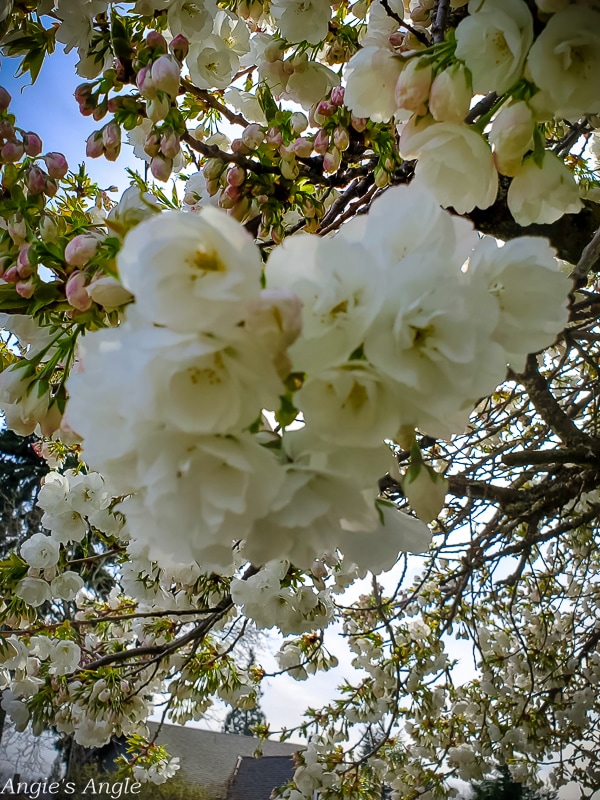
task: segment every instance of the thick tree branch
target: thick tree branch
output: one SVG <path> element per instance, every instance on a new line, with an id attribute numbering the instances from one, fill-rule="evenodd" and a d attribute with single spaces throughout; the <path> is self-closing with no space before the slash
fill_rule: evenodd
<path id="1" fill-rule="evenodd" d="M 590 271 L 600 271 L 600 228 L 599 226 L 590 242 L 586 245 L 576 266 L 570 275 L 578 286 L 587 284 L 587 277 Z"/>
<path id="2" fill-rule="evenodd" d="M 488 210 L 475 209 L 467 216 L 482 233 L 492 235 L 505 241 L 521 236 L 538 236 L 548 238 L 560 258 L 576 265 L 584 250 L 600 226 L 600 204 L 584 200 L 584 209 L 577 214 L 566 214 L 552 224 L 536 224 L 524 227 L 517 224 L 510 213 L 506 201 L 506 186 L 502 188 L 497 200 Z M 596 259 L 595 268 L 600 270 L 600 263 Z"/>
<path id="3" fill-rule="evenodd" d="M 550 391 L 546 380 L 538 370 L 537 359 L 535 355 L 529 355 L 525 370 L 522 374 L 512 374 L 513 378 L 520 382 L 525 388 L 532 403 L 540 417 L 551 427 L 565 445 L 585 449 L 588 453 L 593 454 L 593 440 L 577 427 L 573 421 L 568 417 Z"/>
<path id="4" fill-rule="evenodd" d="M 450 2 L 450 0 L 438 0 L 438 2 L 434 12 L 432 26 L 431 28 L 433 41 L 435 43 L 439 43 L 444 41 L 445 33 L 447 25 Z"/>

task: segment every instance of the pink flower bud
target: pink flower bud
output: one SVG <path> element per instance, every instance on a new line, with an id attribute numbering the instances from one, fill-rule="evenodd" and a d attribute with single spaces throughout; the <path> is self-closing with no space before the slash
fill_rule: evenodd
<path id="1" fill-rule="evenodd" d="M 67 161 L 63 154 L 56 152 L 52 152 L 47 154 L 43 157 L 49 176 L 54 179 L 61 179 L 65 177 L 69 169 Z"/>
<path id="2" fill-rule="evenodd" d="M 34 292 L 34 286 L 32 277 L 26 280 L 22 280 L 17 282 L 15 288 L 18 294 L 24 298 L 27 299 L 31 298 Z"/>
<path id="3" fill-rule="evenodd" d="M 0 111 L 5 111 L 9 107 L 11 100 L 11 96 L 7 90 L 4 87 L 0 86 Z"/>
<path id="4" fill-rule="evenodd" d="M 155 96 L 156 91 L 151 74 L 151 65 L 143 67 L 139 70 L 136 79 L 136 84 L 140 92 L 144 97 L 149 99 Z"/>
<path id="5" fill-rule="evenodd" d="M 76 102 L 80 105 L 85 104 L 94 91 L 94 84 L 88 83 L 82 83 L 77 86 L 75 90 L 74 95 Z"/>
<path id="6" fill-rule="evenodd" d="M 246 174 L 245 170 L 241 167 L 234 165 L 228 170 L 227 177 L 227 183 L 231 186 L 236 187 L 240 187 L 244 182 L 246 178 Z"/>
<path id="7" fill-rule="evenodd" d="M 333 141 L 335 146 L 338 150 L 342 151 L 346 150 L 349 146 L 350 142 L 348 132 L 346 129 L 341 126 L 335 128 L 333 135 Z"/>
<path id="8" fill-rule="evenodd" d="M 295 180 L 299 173 L 299 168 L 294 157 L 292 160 L 281 159 L 279 165 L 282 177 L 287 180 Z"/>
<path id="9" fill-rule="evenodd" d="M 242 140 L 251 150 L 255 150 L 263 143 L 265 136 L 264 131 L 260 125 L 253 123 L 245 128 L 242 134 Z"/>
<path id="10" fill-rule="evenodd" d="M 16 283 L 20 278 L 18 271 L 17 265 L 15 264 L 10 267 L 4 271 L 3 276 L 3 280 L 8 283 Z"/>
<path id="11" fill-rule="evenodd" d="M 231 144 L 231 148 L 232 152 L 242 155 L 249 155 L 252 151 L 245 143 L 242 138 L 238 138 L 233 140 Z"/>
<path id="12" fill-rule="evenodd" d="M 85 273 L 79 271 L 71 273 L 66 285 L 66 298 L 68 303 L 74 308 L 83 312 L 88 310 L 92 304 L 92 300 L 85 288 L 86 277 Z"/>
<path id="13" fill-rule="evenodd" d="M 108 110 L 108 102 L 105 98 L 102 102 L 93 109 L 92 116 L 95 121 L 99 121 L 105 117 Z"/>
<path id="14" fill-rule="evenodd" d="M 290 125 L 293 132 L 297 134 L 301 133 L 307 129 L 308 125 L 308 120 L 305 114 L 301 112 L 294 112 L 290 118 Z"/>
<path id="15" fill-rule="evenodd" d="M 113 148 L 118 145 L 120 145 L 121 137 L 120 128 L 113 120 L 103 127 L 102 132 L 102 140 L 105 148 Z"/>
<path id="16" fill-rule="evenodd" d="M 161 141 L 159 135 L 156 133 L 153 132 L 149 133 L 144 142 L 144 152 L 151 157 L 158 155 L 160 148 L 160 143 Z"/>
<path id="17" fill-rule="evenodd" d="M 127 71 L 123 62 L 119 59 L 115 57 L 113 64 L 117 82 L 124 83 L 127 79 Z"/>
<path id="18" fill-rule="evenodd" d="M 337 86 L 332 89 L 331 94 L 331 103 L 338 107 L 342 106 L 344 102 L 345 89 L 341 86 Z"/>
<path id="19" fill-rule="evenodd" d="M 24 147 L 22 143 L 15 141 L 9 141 L 1 148 L 0 155 L 1 159 L 5 162 L 18 162 L 24 153 Z"/>
<path id="20" fill-rule="evenodd" d="M 150 48 L 154 49 L 162 53 L 167 53 L 167 43 L 163 35 L 156 31 L 150 31 L 146 37 L 146 45 Z"/>
<path id="21" fill-rule="evenodd" d="M 58 235 L 58 226 L 51 216 L 45 214 L 40 218 L 39 229 L 39 234 L 42 241 L 47 243 L 55 241 Z"/>
<path id="22" fill-rule="evenodd" d="M 355 115 L 351 115 L 351 124 L 353 128 L 357 132 L 363 132 L 366 128 L 368 124 L 368 119 L 364 118 L 356 117 Z"/>
<path id="23" fill-rule="evenodd" d="M 320 154 L 324 154 L 328 150 L 330 142 L 330 138 L 329 135 L 325 129 L 320 129 L 315 136 L 313 142 L 313 147 L 314 151 Z"/>
<path id="24" fill-rule="evenodd" d="M 112 97 L 108 100 L 107 107 L 107 111 L 114 114 L 122 105 L 122 99 L 119 97 Z"/>
<path id="25" fill-rule="evenodd" d="M 273 147 L 279 147 L 282 143 L 282 133 L 278 128 L 274 127 L 275 128 L 271 128 L 267 131 L 266 138 L 267 144 Z"/>
<path id="26" fill-rule="evenodd" d="M 27 169 L 25 179 L 27 188 L 30 195 L 36 195 L 41 193 L 44 191 L 46 182 L 46 174 L 38 166 L 34 165 Z"/>
<path id="27" fill-rule="evenodd" d="M 433 78 L 433 70 L 431 64 L 427 63 L 417 57 L 410 59 L 398 77 L 395 89 L 395 99 L 398 107 L 415 113 L 420 116 L 424 116 L 428 110 L 427 100 L 428 101 Z"/>
<path id="28" fill-rule="evenodd" d="M 204 177 L 208 180 L 213 180 L 219 178 L 224 168 L 223 162 L 219 159 L 208 159 L 204 165 L 202 170 Z"/>
<path id="29" fill-rule="evenodd" d="M 35 132 L 28 132 L 23 135 L 23 142 L 25 149 L 25 153 L 29 156 L 34 157 L 40 154 L 43 148 L 42 141 L 40 137 Z"/>
<path id="30" fill-rule="evenodd" d="M 8 222 L 8 232 L 15 244 L 18 244 L 26 239 L 27 235 L 27 229 L 25 221 L 19 215 Z"/>
<path id="31" fill-rule="evenodd" d="M 151 74 L 151 78 L 156 90 L 166 92 L 171 98 L 175 98 L 178 94 L 180 82 L 180 65 L 174 57 L 169 55 L 161 55 L 152 65 Z"/>
<path id="32" fill-rule="evenodd" d="M 338 149 L 334 147 L 324 155 L 323 168 L 325 172 L 332 173 L 336 171 L 339 167 L 340 163 L 340 153 Z"/>
<path id="33" fill-rule="evenodd" d="M 88 234 L 81 234 L 74 237 L 67 245 L 65 249 L 65 260 L 68 265 L 79 267 L 84 266 L 97 252 L 99 241 L 96 237 Z"/>
<path id="34" fill-rule="evenodd" d="M 58 186 L 57 182 L 53 179 L 48 177 L 45 182 L 44 193 L 49 197 L 53 197 L 57 194 L 58 190 Z"/>
<path id="35" fill-rule="evenodd" d="M 406 38 L 403 32 L 398 31 L 393 33 L 388 37 L 388 41 L 392 48 L 402 48 L 406 50 L 405 44 Z"/>
<path id="36" fill-rule="evenodd" d="M 316 214 L 316 207 L 313 201 L 310 197 L 305 197 L 302 201 L 301 207 L 304 215 L 309 218 L 313 218 Z"/>
<path id="37" fill-rule="evenodd" d="M 316 111 L 319 115 L 327 117 L 330 116 L 337 110 L 335 105 L 327 101 L 322 101 L 318 103 Z"/>
<path id="38" fill-rule="evenodd" d="M 169 98 L 166 94 L 161 94 L 161 96 L 156 96 L 148 100 L 146 106 L 146 116 L 153 122 L 159 122 L 164 119 L 165 119 L 169 112 L 171 106 Z"/>
<path id="39" fill-rule="evenodd" d="M 93 301 L 105 308 L 116 308 L 129 302 L 133 299 L 133 296 L 118 280 L 111 276 L 103 276 L 95 279 L 86 287 L 86 291 Z"/>
<path id="40" fill-rule="evenodd" d="M 270 233 L 272 239 L 275 244 L 281 244 L 283 240 L 285 235 L 285 231 L 282 225 L 279 224 L 272 226 Z"/>
<path id="41" fill-rule="evenodd" d="M 115 161 L 120 153 L 121 143 L 121 131 L 119 125 L 115 122 L 111 120 L 102 130 L 102 139 L 105 150 L 104 154 L 106 159 L 110 161 Z"/>
<path id="42" fill-rule="evenodd" d="M 228 210 L 234 208 L 237 204 L 239 198 L 234 197 L 230 197 L 226 192 L 222 192 L 220 196 L 218 201 L 219 207 L 223 208 Z M 227 187 L 230 188 L 235 188 L 233 187 Z"/>
<path id="43" fill-rule="evenodd" d="M 187 38 L 181 34 L 178 34 L 170 43 L 169 48 L 177 60 L 182 63 L 189 51 L 189 42 Z"/>
<path id="44" fill-rule="evenodd" d="M 212 197 L 216 195 L 219 191 L 221 187 L 219 180 L 215 179 L 211 179 L 206 181 L 206 187 L 208 194 Z"/>
<path id="45" fill-rule="evenodd" d="M 308 158 L 311 154 L 313 150 L 313 142 L 307 138 L 303 137 L 299 137 L 293 142 L 292 147 L 292 152 L 296 154 L 299 157 L 304 158 Z"/>
<path id="46" fill-rule="evenodd" d="M 238 187 L 230 184 L 228 184 L 224 191 L 224 195 L 230 199 L 236 202 L 240 199 L 241 193 Z"/>
<path id="47" fill-rule="evenodd" d="M 319 560 L 315 560 L 311 568 L 311 572 L 316 578 L 323 579 L 328 576 L 328 571 L 326 566 L 323 562 Z"/>
<path id="48" fill-rule="evenodd" d="M 179 137 L 172 131 L 167 135 L 163 135 L 161 138 L 161 142 L 160 149 L 163 155 L 167 158 L 174 159 L 178 154 L 180 150 L 180 144 Z"/>
<path id="49" fill-rule="evenodd" d="M 30 258 L 31 245 L 23 245 L 19 251 L 16 264 L 19 277 L 25 279 L 29 277 L 33 274 L 33 264 Z"/>
<path id="50" fill-rule="evenodd" d="M 90 135 L 86 141 L 86 156 L 90 158 L 99 158 L 104 152 L 104 147 L 102 139 L 102 131 L 96 131 Z"/>
<path id="51" fill-rule="evenodd" d="M 158 155 L 153 157 L 150 164 L 150 168 L 153 176 L 158 180 L 164 182 L 168 180 L 171 174 L 173 163 L 172 159 L 166 159 Z"/>

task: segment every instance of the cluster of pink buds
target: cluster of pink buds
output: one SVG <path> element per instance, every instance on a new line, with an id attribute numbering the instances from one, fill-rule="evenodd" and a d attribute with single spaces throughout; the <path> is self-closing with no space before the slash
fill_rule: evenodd
<path id="1" fill-rule="evenodd" d="M 32 246 L 24 241 L 26 230 L 25 224 L 20 215 L 9 222 L 9 231 L 13 236 L 13 242 L 19 246 L 18 254 L 16 259 L 8 257 L 0 260 L 0 273 L 4 282 L 14 284 L 18 294 L 28 299 L 34 294 L 34 286 L 33 277 L 37 270 L 37 263 Z"/>
<path id="2" fill-rule="evenodd" d="M 146 57 L 150 56 L 149 61 L 138 69 L 136 83 L 141 96 L 146 100 L 146 114 L 149 119 L 156 123 L 166 118 L 173 102 L 179 93 L 181 66 L 189 48 L 189 43 L 187 39 L 180 35 L 173 39 L 170 46 L 172 54 L 169 54 L 166 41 L 160 32 L 151 31 L 146 38 Z"/>
<path id="3" fill-rule="evenodd" d="M 113 119 L 101 129 L 92 133 L 88 138 L 86 142 L 86 155 L 91 158 L 97 158 L 104 155 L 107 160 L 114 161 L 118 158 L 121 146 L 121 132 L 120 127 Z"/>
<path id="4" fill-rule="evenodd" d="M 313 139 L 313 148 L 315 152 L 323 156 L 323 168 L 325 173 L 333 173 L 339 168 L 341 161 L 341 153 L 350 147 L 350 135 L 347 127 L 339 122 L 340 117 L 337 113 L 344 103 L 344 87 L 337 86 L 332 89 L 329 99 L 321 101 L 313 106 L 310 112 L 310 124 L 319 128 Z M 354 125 L 355 118 L 352 118 L 352 126 L 356 131 L 365 130 L 368 121 L 356 119 L 358 127 Z"/>
<path id="5" fill-rule="evenodd" d="M 1 185 L 6 189 L 10 189 L 22 175 L 29 196 L 43 195 L 54 196 L 58 190 L 57 181 L 63 178 L 68 171 L 68 165 L 64 156 L 59 153 L 51 152 L 42 157 L 47 169 L 45 171 L 40 164 L 27 160 L 22 166 L 25 172 L 20 173 L 16 165 L 22 158 L 35 159 L 39 157 L 43 148 L 42 140 L 36 133 L 19 129 L 14 126 L 14 117 L 4 114 L 8 109 L 11 99 L 10 94 L 0 86 L 0 165 L 4 165 Z"/>
<path id="6" fill-rule="evenodd" d="M 150 167 L 152 174 L 157 180 L 163 181 L 167 181 L 173 169 L 173 164 L 175 157 L 180 153 L 180 138 L 172 127 L 168 125 L 164 125 L 161 127 L 154 127 L 145 139 L 144 150 L 151 160 Z"/>

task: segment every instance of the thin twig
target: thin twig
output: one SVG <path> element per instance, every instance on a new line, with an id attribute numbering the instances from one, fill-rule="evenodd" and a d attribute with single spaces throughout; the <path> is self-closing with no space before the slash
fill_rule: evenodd
<path id="1" fill-rule="evenodd" d="M 583 134 L 590 130 L 588 120 L 584 118 L 574 125 L 570 126 L 569 130 L 561 140 L 557 143 L 553 149 L 556 154 L 560 156 L 566 154 L 570 149 L 579 139 Z"/>
<path id="2" fill-rule="evenodd" d="M 381 4 L 387 14 L 401 26 L 407 29 L 418 41 L 429 47 L 430 43 L 426 34 L 418 30 L 412 26 L 390 8 L 389 0 L 381 0 Z"/>
<path id="3" fill-rule="evenodd" d="M 229 121 L 233 124 L 237 124 L 246 127 L 250 124 L 241 114 L 233 112 L 220 102 L 206 90 L 200 89 L 187 80 L 181 79 L 181 87 L 187 92 L 193 95 L 207 106 L 217 111 Z"/>

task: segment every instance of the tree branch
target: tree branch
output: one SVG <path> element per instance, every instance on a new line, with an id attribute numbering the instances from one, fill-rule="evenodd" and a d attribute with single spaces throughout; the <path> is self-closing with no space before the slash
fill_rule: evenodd
<path id="1" fill-rule="evenodd" d="M 577 286 L 587 284 L 587 276 L 590 271 L 600 271 L 600 226 L 596 231 L 591 240 L 585 247 L 577 264 L 571 275 Z"/>
<path id="2" fill-rule="evenodd" d="M 444 41 L 446 28 L 448 19 L 450 0 L 438 0 L 437 6 L 435 10 L 431 29 L 433 41 L 435 43 L 440 43 Z"/>
<path id="3" fill-rule="evenodd" d="M 381 4 L 387 14 L 401 26 L 408 30 L 418 41 L 427 46 L 431 45 L 429 39 L 423 32 L 418 30 L 405 21 L 402 17 L 392 10 L 389 4 L 389 0 L 381 0 Z"/>
<path id="4" fill-rule="evenodd" d="M 540 417 L 546 422 L 559 437 L 564 444 L 585 449 L 588 453 L 593 454 L 593 440 L 577 427 L 574 423 L 564 412 L 559 404 L 550 391 L 546 379 L 539 373 L 536 355 L 530 355 L 527 360 L 525 372 L 518 374 L 512 373 L 512 377 L 524 386 L 532 403 Z"/>
<path id="5" fill-rule="evenodd" d="M 191 94 L 202 102 L 207 106 L 217 111 L 229 121 L 233 124 L 237 124 L 246 127 L 250 124 L 241 114 L 233 112 L 221 103 L 206 90 L 200 89 L 185 79 L 181 79 L 180 86 L 187 92 Z"/>

